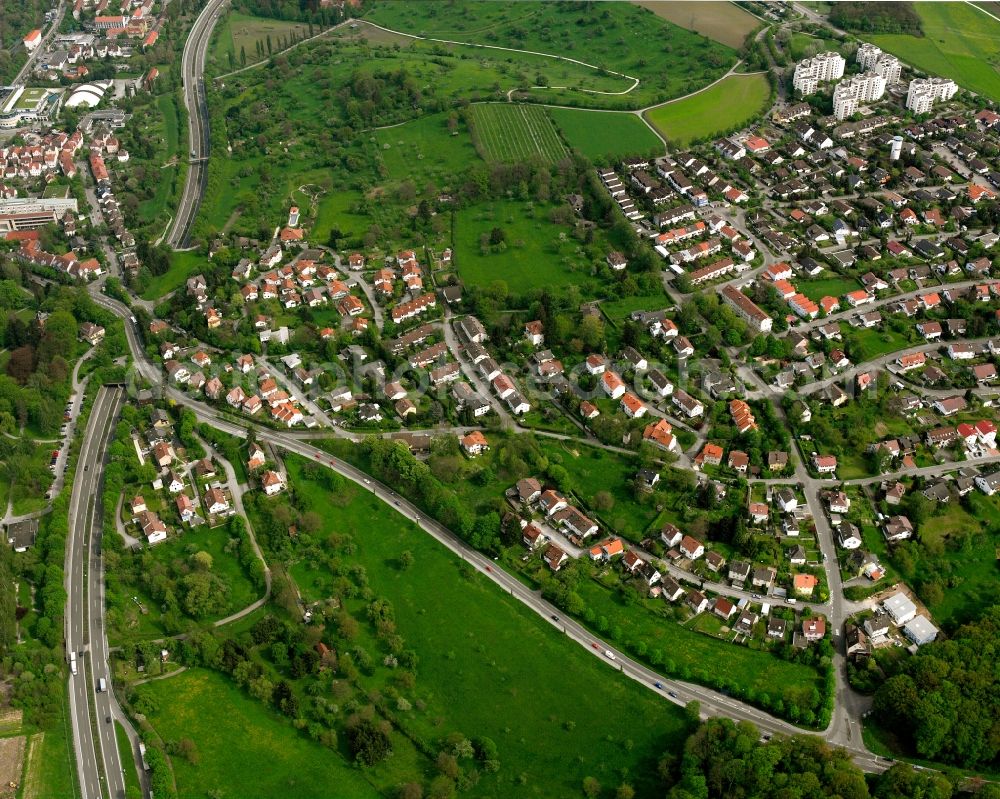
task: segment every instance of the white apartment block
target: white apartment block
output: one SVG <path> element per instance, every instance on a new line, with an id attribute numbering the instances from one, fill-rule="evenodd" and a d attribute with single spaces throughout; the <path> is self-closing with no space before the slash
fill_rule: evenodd
<path id="1" fill-rule="evenodd" d="M 818 88 L 818 83 L 840 79 L 843 75 L 846 63 L 844 58 L 837 53 L 831 51 L 820 54 L 812 58 L 805 59 L 796 65 L 793 77 L 793 87 L 804 96 L 814 93 Z"/>
<path id="2" fill-rule="evenodd" d="M 910 82 L 905 106 L 916 114 L 930 113 L 935 102 L 950 100 L 956 93 L 958 88 L 955 82 L 949 79 L 935 77 L 933 78 L 920 78 L 914 79 Z"/>
<path id="3" fill-rule="evenodd" d="M 871 70 L 882 54 L 882 50 L 876 45 L 869 43 L 861 43 L 857 51 L 856 56 L 857 63 L 861 66 L 862 71 L 867 71 Z"/>
<path id="4" fill-rule="evenodd" d="M 902 66 L 896 57 L 888 54 L 883 54 L 874 64 L 869 70 L 885 79 L 887 84 L 894 84 L 900 80 Z"/>
<path id="5" fill-rule="evenodd" d="M 836 87 L 833 94 L 834 114 L 839 121 L 854 115 L 860 104 L 878 100 L 884 95 L 887 83 L 885 77 L 869 72 L 840 82 Z"/>

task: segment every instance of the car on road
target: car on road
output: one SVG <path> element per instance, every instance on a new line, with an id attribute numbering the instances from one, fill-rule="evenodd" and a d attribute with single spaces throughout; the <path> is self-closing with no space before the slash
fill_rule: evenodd
<path id="1" fill-rule="evenodd" d="M 559 621 L 559 617 L 557 615 L 553 614 L 552 613 L 551 618 L 554 621 Z"/>
<path id="2" fill-rule="evenodd" d="M 112 717 L 110 716 L 106 716 L 106 723 L 110 724 L 112 721 Z"/>
<path id="3" fill-rule="evenodd" d="M 669 691 L 668 694 L 669 697 L 677 699 L 677 694 L 673 691 Z"/>
<path id="4" fill-rule="evenodd" d="M 661 682 L 657 681 L 653 683 L 655 688 L 660 689 L 662 690 L 663 686 Z"/>
<path id="5" fill-rule="evenodd" d="M 613 661 L 617 659 L 614 653 L 610 650 L 605 650 L 604 654 L 606 658 Z"/>

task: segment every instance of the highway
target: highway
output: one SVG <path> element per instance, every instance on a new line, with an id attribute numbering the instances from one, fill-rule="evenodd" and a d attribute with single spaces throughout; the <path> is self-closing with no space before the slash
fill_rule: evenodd
<path id="1" fill-rule="evenodd" d="M 124 796 L 125 786 L 114 726 L 106 720 L 115 717 L 128 727 L 128 722 L 111 693 L 111 679 L 104 623 L 103 561 L 101 553 L 101 534 L 100 497 L 104 460 L 124 393 L 120 388 L 101 387 L 95 400 L 82 444 L 69 507 L 69 537 L 65 564 L 68 605 L 65 634 L 67 651 L 76 653 L 78 674 L 70 676 L 70 709 L 79 782 L 83 799 L 102 799 L 102 783 L 107 780 L 111 797 Z M 102 677 L 107 682 L 108 691 L 96 691 Z"/>
<path id="2" fill-rule="evenodd" d="M 205 61 L 208 47 L 215 24 L 227 0 L 209 0 L 196 19 L 185 43 L 181 64 L 185 105 L 188 113 L 190 154 L 190 165 L 181 199 L 170 230 L 165 242 L 176 250 L 188 246 L 191 230 L 203 197 L 207 183 L 210 148 L 210 135 L 209 116 L 204 78 Z"/>

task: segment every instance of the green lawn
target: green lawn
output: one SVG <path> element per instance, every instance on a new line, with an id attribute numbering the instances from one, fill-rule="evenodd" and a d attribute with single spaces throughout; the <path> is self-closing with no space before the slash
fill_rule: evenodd
<path id="1" fill-rule="evenodd" d="M 844 294 L 860 288 L 860 283 L 856 280 L 844 277 L 832 277 L 824 279 L 796 281 L 795 285 L 798 290 L 813 301 L 818 301 L 825 296 L 830 296 L 842 298 Z"/>
<path id="2" fill-rule="evenodd" d="M 625 456 L 582 444 L 572 444 L 540 439 L 540 446 L 553 462 L 557 459 L 570 475 L 573 490 L 589 507 L 593 508 L 593 497 L 601 491 L 610 493 L 614 500 L 614 505 L 609 510 L 597 512 L 614 530 L 635 541 L 639 541 L 659 514 L 653 503 L 642 505 L 636 501 L 630 485 L 639 467 L 638 461 Z"/>
<path id="3" fill-rule="evenodd" d="M 874 329 L 859 330 L 851 327 L 845 323 L 841 323 L 841 329 L 843 333 L 848 356 L 854 363 L 862 363 L 892 352 L 908 348 L 912 343 L 904 335 L 892 330 L 881 331 Z"/>
<path id="4" fill-rule="evenodd" d="M 161 275 L 153 276 L 142 288 L 140 295 L 144 300 L 155 300 L 167 293 L 183 286 L 187 278 L 199 271 L 206 269 L 207 265 L 206 257 L 196 252 L 173 252 L 171 256 L 171 265 L 168 271 Z"/>
<path id="5" fill-rule="evenodd" d="M 399 126 L 377 131 L 376 136 L 384 165 L 391 179 L 397 181 L 411 180 L 420 188 L 429 181 L 434 181 L 441 185 L 476 161 L 477 155 L 470 136 L 463 123 L 457 119 L 454 131 L 450 131 L 448 125 L 450 113 L 439 113 L 425 116 Z"/>
<path id="6" fill-rule="evenodd" d="M 304 39 L 310 34 L 308 24 L 267 19 L 232 11 L 223 17 L 214 38 L 214 46 L 209 52 L 217 72 L 225 72 L 255 63 L 267 57 L 269 38 L 272 52 L 277 52 L 285 47 L 284 42 L 290 45 L 294 39 Z M 262 50 L 259 56 L 257 48 L 258 42 Z M 317 27 L 313 33 L 320 32 Z M 245 55 L 245 62 L 240 54 Z"/>
<path id="7" fill-rule="evenodd" d="M 660 310 L 673 304 L 667 294 L 652 294 L 650 295 L 639 295 L 610 300 L 605 300 L 600 303 L 601 310 L 611 319 L 619 322 L 623 321 L 634 311 L 641 310 L 645 311 Z"/>
<path id="8" fill-rule="evenodd" d="M 491 104 L 477 104 L 470 109 L 473 138 L 481 155 L 488 161 L 517 162 L 532 158 L 539 158 L 545 162 L 554 163 L 567 154 L 567 150 L 550 118 L 542 107 L 510 104 Z"/>
<path id="9" fill-rule="evenodd" d="M 578 285 L 584 295 L 593 295 L 596 283 L 590 275 L 593 259 L 588 256 L 583 246 L 569 235 L 568 228 L 552 224 L 548 218 L 549 209 L 545 206 L 513 201 L 498 201 L 458 210 L 455 217 L 455 263 L 464 282 L 469 285 L 489 286 L 495 280 L 504 280 L 513 293 L 572 284 Z M 481 236 L 490 234 L 495 227 L 504 231 L 506 242 L 503 251 L 482 251 Z"/>
<path id="10" fill-rule="evenodd" d="M 663 672 L 696 682 L 723 686 L 754 703 L 769 706 L 776 698 L 808 708 L 816 692 L 823 693 L 822 680 L 816 671 L 806 666 L 785 661 L 767 652 L 723 642 L 680 625 L 667 615 L 667 606 L 662 599 L 646 599 L 624 602 L 621 593 L 608 591 L 593 580 L 583 580 L 576 589 L 593 617 L 598 628 L 607 627 L 618 644 L 634 651 L 634 643 L 643 642 L 651 655 L 657 649 L 664 658 Z"/>
<path id="11" fill-rule="evenodd" d="M 173 757 L 172 762 L 180 797 L 206 796 L 216 789 L 222 795 L 248 799 L 293 796 L 297 799 L 326 799 L 333 785 L 341 796 L 376 799 L 380 794 L 366 780 L 363 774 L 346 763 L 344 759 L 295 730 L 290 723 L 241 691 L 225 677 L 210 671 L 192 669 L 171 678 L 152 682 L 140 688 L 141 692 L 154 698 L 160 709 L 147 718 L 165 741 L 191 738 L 197 747 L 198 766 L 180 757 Z"/>
<path id="12" fill-rule="evenodd" d="M 525 62 L 524 54 L 508 53 L 511 62 L 520 67 L 515 86 L 523 87 L 534 101 L 554 104 L 621 109 L 638 108 L 695 91 L 721 76 L 736 60 L 735 50 L 666 21 L 647 9 L 628 3 L 579 4 L 539 2 L 469 2 L 444 3 L 380 0 L 365 17 L 390 29 L 443 39 L 533 51 L 582 61 L 599 69 L 587 69 L 571 83 L 561 79 L 557 72 L 567 62 L 550 56 L 540 64 Z M 603 73 L 603 68 L 638 78 L 639 86 L 624 77 Z"/>
<path id="13" fill-rule="evenodd" d="M 652 152 L 662 153 L 663 145 L 660 140 L 638 116 L 628 113 L 603 112 L 562 108 L 549 108 L 549 113 L 570 147 L 580 151 L 589 159 L 596 162 L 604 160 L 613 161 L 629 155 L 642 155 Z"/>
<path id="14" fill-rule="evenodd" d="M 126 795 L 127 799 L 142 799 L 142 792 L 137 772 L 134 766 L 131 743 L 123 726 L 116 720 L 115 729 L 124 775 Z"/>
<path id="15" fill-rule="evenodd" d="M 922 525 L 919 532 L 920 540 L 931 545 L 942 543 L 944 547 L 940 554 L 932 555 L 931 560 L 940 560 L 951 575 L 938 600 L 927 602 L 935 621 L 948 627 L 971 620 L 979 615 L 982 607 L 996 601 L 1000 594 L 1000 563 L 998 550 L 1000 539 L 996 532 L 996 520 L 1000 515 L 1000 505 L 996 500 L 974 492 L 968 496 L 973 508 L 972 514 L 955 500 L 951 501 L 941 514 L 929 517 Z M 956 547 L 950 538 L 965 539 L 968 543 Z M 994 533 L 986 532 L 992 525 Z"/>
<path id="16" fill-rule="evenodd" d="M 667 138 L 671 145 L 683 146 L 693 141 L 717 136 L 741 128 L 763 113 L 770 97 L 770 85 L 764 74 L 732 75 L 704 91 L 684 99 L 654 108 L 646 113 L 646 118 Z"/>
<path id="17" fill-rule="evenodd" d="M 419 654 L 420 664 L 414 693 L 427 709 L 404 716 L 409 734 L 430 742 L 453 730 L 491 737 L 498 745 L 502 767 L 495 777 L 485 774 L 472 795 L 487 797 L 547 797 L 576 795 L 582 778 L 590 773 L 607 785 L 617 785 L 625 772 L 640 795 L 652 795 L 656 780 L 653 764 L 660 753 L 677 744 L 684 728 L 678 711 L 644 687 L 613 672 L 604 660 L 568 641 L 549 623 L 479 575 L 465 576 L 460 560 L 389 507 L 356 487 L 343 492 L 334 506 L 321 486 L 302 475 L 300 459 L 288 459 L 291 481 L 308 507 L 324 508 L 324 528 L 314 539 L 322 541 L 331 532 L 352 537 L 355 548 L 350 560 L 364 567 L 373 595 L 387 598 L 393 605 L 398 631 Z M 309 576 L 306 585 L 326 597 L 336 577 Z M 413 566 L 404 572 L 398 566 L 398 554 L 405 549 L 413 553 Z M 307 566 L 292 571 L 298 577 L 316 571 Z"/>
<path id="18" fill-rule="evenodd" d="M 963 87 L 1000 101 L 1000 22 L 970 4 L 955 2 L 940 3 L 930 2 L 915 2 L 914 7 L 921 19 L 924 33 L 923 38 L 904 35 L 872 35 L 867 39 L 928 73 L 952 78 Z"/>
<path id="19" fill-rule="evenodd" d="M 25 782 L 32 795 L 41 799 L 45 797 L 68 797 L 77 795 L 77 782 L 75 761 L 71 749 L 71 732 L 66 703 L 66 693 L 64 689 L 61 693 L 61 706 L 52 727 L 39 734 L 42 737 L 31 736 L 31 768 L 25 773 Z"/>
<path id="20" fill-rule="evenodd" d="M 164 144 L 161 150 L 157 150 L 157 159 L 148 164 L 148 169 L 155 170 L 156 179 L 155 192 L 152 197 L 140 203 L 138 209 L 138 216 L 143 224 L 153 225 L 153 232 L 158 235 L 165 225 L 168 217 L 174 212 L 173 203 L 180 186 L 179 174 L 181 167 L 176 163 L 164 167 L 166 162 L 175 157 L 183 157 L 183 152 L 179 146 L 181 135 L 176 93 L 162 95 L 155 100 L 159 117 L 157 130 L 150 131 L 150 136 L 161 137 Z"/>

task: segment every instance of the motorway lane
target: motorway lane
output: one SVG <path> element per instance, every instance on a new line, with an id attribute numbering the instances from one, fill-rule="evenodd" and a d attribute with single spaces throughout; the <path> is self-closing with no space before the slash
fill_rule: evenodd
<path id="1" fill-rule="evenodd" d="M 77 652 L 78 675 L 70 675 L 70 706 L 78 773 L 83 799 L 99 799 L 102 795 L 102 781 L 97 757 L 111 779 L 112 797 L 125 794 L 114 728 L 104 721 L 108 707 L 108 695 L 94 692 L 101 676 L 110 682 L 107 661 L 107 645 L 103 635 L 103 625 L 95 628 L 92 622 L 94 606 L 98 602 L 98 616 L 103 620 L 103 592 L 94 586 L 95 580 L 99 581 L 102 566 L 96 543 L 91 536 L 95 509 L 91 501 L 97 496 L 106 448 L 123 395 L 120 390 L 102 387 L 95 401 L 82 445 L 71 497 L 68 518 L 70 539 L 67 546 L 66 565 L 68 604 L 65 632 L 67 651 Z M 96 708 L 98 737 L 94 739 L 90 710 L 92 700 Z M 94 630 L 101 632 L 101 640 L 95 643 Z"/>
<path id="2" fill-rule="evenodd" d="M 175 248 L 185 247 L 190 237 L 191 227 L 199 209 L 207 182 L 208 166 L 207 161 L 210 151 L 210 135 L 207 102 L 204 80 L 204 66 L 208 47 L 212 32 L 227 0 L 210 0 L 195 20 L 185 44 L 181 61 L 185 102 L 189 120 L 189 144 L 193 153 L 182 196 L 170 231 L 167 237 L 167 243 Z"/>

